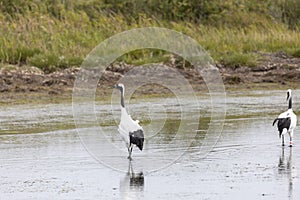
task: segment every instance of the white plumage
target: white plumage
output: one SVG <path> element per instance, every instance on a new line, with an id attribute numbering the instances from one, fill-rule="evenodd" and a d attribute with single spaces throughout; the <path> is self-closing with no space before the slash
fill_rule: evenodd
<path id="1" fill-rule="evenodd" d="M 284 147 L 284 137 L 286 133 L 289 133 L 290 139 L 290 147 L 294 146 L 293 145 L 293 141 L 294 129 L 296 128 L 297 118 L 292 109 L 292 96 L 290 88 L 287 92 L 287 99 L 289 103 L 288 104 L 288 110 L 282 113 L 274 120 L 273 125 L 277 122 L 277 125 L 279 133 L 279 137 L 283 138 L 282 139 L 282 144 Z"/>
<path id="2" fill-rule="evenodd" d="M 130 143 L 130 139 L 129 134 L 130 132 L 134 132 L 138 130 L 143 130 L 143 128 L 139 125 L 139 121 L 137 120 L 133 120 L 129 114 L 127 112 L 125 108 L 121 107 L 121 118 L 120 123 L 118 129 L 118 130 L 126 144 L 127 148 L 129 148 Z"/>
<path id="3" fill-rule="evenodd" d="M 139 121 L 137 119 L 136 121 L 132 119 L 130 115 L 127 113 L 124 102 L 124 98 L 125 88 L 123 84 L 116 84 L 113 88 L 119 89 L 121 93 L 121 118 L 118 130 L 122 138 L 125 142 L 129 154 L 128 159 L 131 159 L 131 155 L 133 146 L 136 145 L 141 151 L 143 148 L 144 139 L 143 128 L 139 125 Z"/>

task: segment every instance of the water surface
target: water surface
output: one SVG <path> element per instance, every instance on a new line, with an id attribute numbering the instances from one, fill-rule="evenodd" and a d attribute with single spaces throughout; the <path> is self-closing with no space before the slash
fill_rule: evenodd
<path id="1" fill-rule="evenodd" d="M 100 137 L 93 124 L 89 124 L 89 114 L 82 121 L 86 123 L 84 144 L 73 123 L 72 106 L 68 104 L 34 105 L 25 105 L 6 107 L 2 107 L 0 113 L 0 124 L 1 128 L 0 143 L 0 199 L 185 199 L 300 199 L 299 185 L 300 151 L 300 137 L 297 136 L 298 130 L 295 131 L 294 148 L 281 147 L 276 128 L 271 126 L 274 118 L 287 107 L 285 100 L 285 91 L 254 91 L 248 93 L 242 92 L 228 93 L 226 106 L 227 116 L 222 130 L 222 134 L 209 154 L 204 159 L 201 149 L 210 120 L 211 107 L 208 95 L 199 96 L 199 106 L 194 102 L 190 102 L 188 98 L 184 105 L 179 105 L 175 98 L 163 99 L 155 99 L 131 102 L 129 110 L 132 116 L 137 117 L 141 120 L 148 138 L 143 152 L 136 150 L 132 153 L 134 160 L 130 163 L 126 158 L 126 150 L 117 134 L 118 110 L 118 105 L 110 106 L 99 102 L 96 106 L 96 114 L 105 134 Z M 190 115 L 185 120 L 190 126 L 178 133 L 181 120 L 180 106 Z M 299 101 L 300 91 L 294 91 L 294 111 L 300 110 Z M 162 166 L 169 163 L 169 167 L 150 173 L 154 166 Z M 108 146 L 116 147 L 114 151 L 109 151 Z M 224 109 L 224 105 L 219 105 L 219 109 Z M 194 124 L 196 118 L 200 125 Z M 118 170 L 112 169 L 112 166 L 117 166 Z"/>

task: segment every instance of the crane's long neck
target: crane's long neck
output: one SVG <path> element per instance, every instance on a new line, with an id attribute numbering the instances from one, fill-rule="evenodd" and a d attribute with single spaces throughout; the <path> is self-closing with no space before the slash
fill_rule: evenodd
<path id="1" fill-rule="evenodd" d="M 288 109 L 292 109 L 292 97 L 290 96 L 289 100 Z"/>
<path id="2" fill-rule="evenodd" d="M 125 108 L 124 99 L 124 91 L 125 90 L 121 89 L 121 107 Z"/>

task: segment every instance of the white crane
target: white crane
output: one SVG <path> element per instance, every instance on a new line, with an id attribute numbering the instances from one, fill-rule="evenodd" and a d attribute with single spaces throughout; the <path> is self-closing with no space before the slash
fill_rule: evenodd
<path id="1" fill-rule="evenodd" d="M 143 148 L 144 138 L 143 128 L 139 125 L 139 121 L 137 119 L 136 121 L 132 119 L 130 115 L 127 113 L 124 102 L 124 98 L 125 88 L 123 84 L 117 84 L 113 87 L 121 91 L 121 118 L 118 130 L 123 140 L 125 141 L 127 149 L 129 154 L 128 159 L 132 160 L 131 156 L 133 147 L 135 145 L 142 151 Z"/>
<path id="2" fill-rule="evenodd" d="M 290 88 L 287 92 L 288 110 L 282 113 L 274 120 L 273 125 L 277 122 L 277 125 L 279 133 L 279 137 L 282 138 L 282 146 L 284 146 L 285 145 L 284 140 L 284 135 L 287 133 L 289 133 L 290 139 L 290 147 L 294 146 L 293 145 L 293 138 L 294 130 L 296 126 L 297 121 L 297 117 L 294 113 L 292 109 L 292 92 Z"/>

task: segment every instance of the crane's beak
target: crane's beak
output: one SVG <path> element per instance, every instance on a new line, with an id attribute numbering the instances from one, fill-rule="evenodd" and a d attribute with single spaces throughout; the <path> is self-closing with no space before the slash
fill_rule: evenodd
<path id="1" fill-rule="evenodd" d="M 111 88 L 117 88 L 117 85 L 115 85 Z"/>

